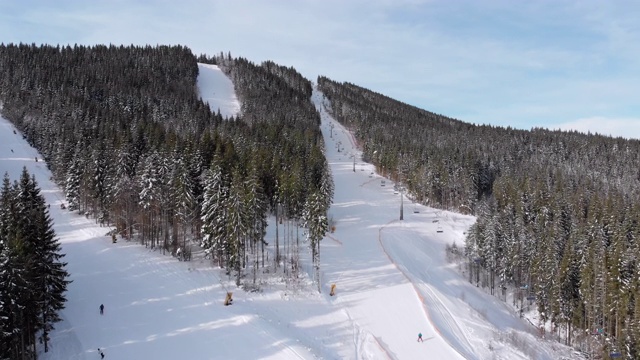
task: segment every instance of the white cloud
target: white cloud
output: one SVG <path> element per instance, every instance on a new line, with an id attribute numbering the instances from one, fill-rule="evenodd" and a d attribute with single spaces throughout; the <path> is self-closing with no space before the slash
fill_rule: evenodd
<path id="1" fill-rule="evenodd" d="M 595 117 L 591 117 L 587 118 L 584 118 L 573 121 L 557 124 L 553 129 L 568 130 L 574 130 L 586 133 L 588 132 L 617 137 L 640 139 L 640 118 L 617 118 Z"/>

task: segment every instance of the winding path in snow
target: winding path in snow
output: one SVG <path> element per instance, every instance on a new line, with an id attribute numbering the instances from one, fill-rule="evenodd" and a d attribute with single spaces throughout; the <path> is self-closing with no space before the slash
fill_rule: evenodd
<path id="1" fill-rule="evenodd" d="M 401 359 L 414 357 L 419 348 L 413 348 L 417 333 L 422 331 L 428 339 L 428 353 L 435 358 L 457 359 L 466 357 L 465 350 L 454 347 L 431 320 L 424 299 L 410 278 L 386 251 L 382 238 L 382 230 L 394 221 L 388 212 L 390 201 L 395 202 L 393 197 L 370 201 L 381 195 L 378 185 L 381 178 L 373 175 L 375 169 L 369 164 L 359 163 L 360 153 L 351 134 L 333 119 L 327 110 L 322 93 L 315 88 L 312 99 L 321 115 L 325 144 L 325 153 L 331 166 L 336 185 L 336 198 L 348 200 L 333 205 L 331 210 L 338 214 L 339 221 L 336 234 L 331 234 L 331 239 L 339 239 L 341 246 L 325 251 L 324 269 L 336 269 L 327 282 L 339 282 L 339 295 L 334 304 L 343 308 L 353 326 L 357 359 L 375 359 L 380 358 Z M 354 232 L 361 234 L 356 238 L 343 239 L 339 234 L 342 229 L 349 226 L 359 227 Z M 346 264 L 340 262 L 359 251 L 366 252 L 369 256 L 361 261 L 355 258 Z M 401 309 L 403 314 L 412 313 L 412 319 L 397 318 L 394 313 L 395 306 Z M 371 219 L 361 219 L 362 214 L 376 214 Z M 352 158 L 355 154 L 356 160 L 355 177 Z M 372 283 L 372 287 L 363 286 L 368 282 Z M 382 209 L 377 215 L 375 207 Z M 354 193 L 354 181 L 357 188 Z M 407 343 L 408 338 L 414 340 Z"/>

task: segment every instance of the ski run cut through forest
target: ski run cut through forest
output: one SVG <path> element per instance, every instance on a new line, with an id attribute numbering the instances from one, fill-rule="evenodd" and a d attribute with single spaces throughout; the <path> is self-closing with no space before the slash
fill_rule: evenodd
<path id="1" fill-rule="evenodd" d="M 16 181 L 25 167 L 34 176 L 47 202 L 72 282 L 68 287 L 66 308 L 59 313 L 63 320 L 55 325 L 47 353 L 39 349 L 38 359 L 100 360 L 102 352 L 105 359 L 514 359 L 582 359 L 581 355 L 542 333 L 547 324 L 540 324 L 533 301 L 512 303 L 517 289 L 508 289 L 505 302 L 470 283 L 462 268 L 448 259 L 446 247 L 455 245 L 462 252 L 466 232 L 475 221 L 474 217 L 441 210 L 414 203 L 401 187 L 377 173 L 373 165 L 363 162 L 352 134 L 330 116 L 331 103 L 315 88 L 311 99 L 320 113 L 327 160 L 334 178 L 335 194 L 328 214 L 335 228 L 321 240 L 321 293 L 313 282 L 313 269 L 308 246 L 301 246 L 299 279 L 295 282 L 261 273 L 261 291 L 251 292 L 236 287 L 234 277 L 229 277 L 200 251 L 194 250 L 191 261 L 180 261 L 175 257 L 130 241 L 120 240 L 115 244 L 108 234 L 111 228 L 99 226 L 95 220 L 61 207 L 65 202 L 64 192 L 53 183 L 46 163 L 5 118 L 0 119 L 1 154 L 0 169 Z M 199 64 L 198 86 L 201 98 L 208 102 L 211 110 L 227 117 L 238 113 L 240 105 L 231 82 L 216 65 Z M 273 258 L 275 238 L 291 230 L 270 218 L 268 222 L 266 256 Z M 223 305 L 228 292 L 232 292 L 233 306 Z M 403 220 L 399 219 L 402 205 Z"/>

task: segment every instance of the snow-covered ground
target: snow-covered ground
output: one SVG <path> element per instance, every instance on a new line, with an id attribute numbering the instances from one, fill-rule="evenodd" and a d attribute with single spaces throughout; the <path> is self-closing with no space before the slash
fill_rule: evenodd
<path id="1" fill-rule="evenodd" d="M 212 111 L 216 112 L 220 111 L 221 115 L 225 118 L 237 115 L 240 111 L 240 103 L 237 98 L 234 90 L 234 86 L 230 79 L 227 77 L 217 65 L 198 63 L 199 73 L 197 84 L 201 98 L 208 103 Z"/>
<path id="2" fill-rule="evenodd" d="M 400 195 L 394 191 L 392 182 L 379 176 L 370 164 L 363 163 L 349 132 L 327 115 L 321 92 L 315 91 L 312 99 L 321 113 L 328 158 L 335 180 L 335 198 L 329 214 L 337 229 L 323 239 L 321 252 L 322 294 L 318 294 L 307 279 L 301 288 L 274 281 L 264 286 L 261 293 L 248 293 L 236 288 L 204 258 L 185 263 L 132 242 L 120 241 L 114 245 L 106 234 L 110 229 L 96 225 L 94 220 L 60 209 L 64 194 L 50 181 L 50 174 L 37 152 L 27 144 L 8 121 L 0 118 L 0 138 L 5 145 L 0 150 L 0 170 L 17 179 L 24 165 L 35 176 L 50 206 L 51 214 L 73 282 L 69 286 L 67 307 L 61 313 L 63 320 L 53 333 L 49 353 L 40 355 L 42 359 L 99 359 L 97 348 L 103 348 L 107 359 L 539 359 L 571 358 L 572 351 L 561 345 L 542 339 L 507 306 L 468 283 L 445 259 L 445 244 L 463 245 L 464 234 L 475 218 L 421 206 L 404 197 L 404 220 L 399 221 Z M 226 290 L 234 292 L 234 305 L 223 306 Z M 274 245 L 275 223 L 270 224 L 267 241 Z M 309 272 L 308 254 L 303 255 L 303 269 Z M 330 285 L 336 283 L 336 296 L 328 296 Z M 99 304 L 105 304 L 105 314 L 100 316 Z M 212 109 L 224 106 L 209 100 Z M 416 342 L 419 331 L 423 334 L 424 342 Z"/>

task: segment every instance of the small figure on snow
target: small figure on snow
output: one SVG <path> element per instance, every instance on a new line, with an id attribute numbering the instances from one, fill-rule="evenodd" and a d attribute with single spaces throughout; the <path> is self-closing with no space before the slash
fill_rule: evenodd
<path id="1" fill-rule="evenodd" d="M 104 310 L 104 306 L 102 303 L 99 308 L 101 316 L 102 314 L 103 316 Z"/>
<path id="2" fill-rule="evenodd" d="M 115 233 L 113 233 L 112 236 L 112 243 L 117 243 L 117 238 Z"/>
<path id="3" fill-rule="evenodd" d="M 422 333 L 419 333 L 418 335 L 418 339 L 417 341 L 419 342 L 423 342 Z"/>
<path id="4" fill-rule="evenodd" d="M 103 351 L 99 348 L 98 347 L 98 351 L 101 357 L 101 359 L 104 359 L 105 356 Z"/>

